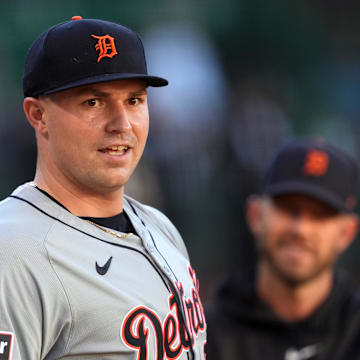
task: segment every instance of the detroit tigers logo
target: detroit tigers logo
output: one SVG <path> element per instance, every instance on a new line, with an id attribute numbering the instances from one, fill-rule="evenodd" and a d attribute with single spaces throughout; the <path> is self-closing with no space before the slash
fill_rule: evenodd
<path id="1" fill-rule="evenodd" d="M 323 151 L 317 150 L 313 150 L 308 153 L 306 157 L 305 162 L 303 169 L 303 172 L 307 175 L 316 176 L 320 176 L 324 175 L 327 171 L 329 166 L 329 156 Z"/>
<path id="2" fill-rule="evenodd" d="M 149 360 L 150 358 L 154 360 L 173 359 L 178 359 L 184 351 L 189 350 L 196 340 L 199 333 L 205 331 L 205 318 L 203 309 L 198 292 L 198 283 L 194 272 L 189 266 L 188 270 L 194 286 L 191 290 L 191 297 L 187 298 L 184 293 L 183 284 L 180 282 L 176 284 L 182 301 L 182 306 L 185 310 L 185 320 L 181 315 L 181 310 L 173 292 L 168 298 L 169 311 L 163 320 L 150 308 L 143 306 L 139 306 L 131 310 L 124 318 L 121 328 L 121 337 L 124 343 L 129 347 L 137 350 L 138 354 L 137 360 Z M 155 347 L 156 351 L 156 357 L 151 356 L 150 349 Z"/>
<path id="3" fill-rule="evenodd" d="M 99 62 L 105 57 L 111 58 L 117 54 L 118 54 L 117 50 L 115 46 L 115 39 L 109 35 L 108 34 L 103 36 L 97 36 L 92 34 L 91 36 L 99 41 L 97 43 L 95 46 L 95 49 L 100 52 L 97 61 L 98 62 Z"/>
<path id="4" fill-rule="evenodd" d="M 350 195 L 346 200 L 346 207 L 349 209 L 353 209 L 355 207 L 356 203 L 356 198 L 354 196 Z"/>

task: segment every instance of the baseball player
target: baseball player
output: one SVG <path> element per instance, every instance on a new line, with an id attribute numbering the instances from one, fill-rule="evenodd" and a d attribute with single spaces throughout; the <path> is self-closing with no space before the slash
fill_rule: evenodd
<path id="1" fill-rule="evenodd" d="M 255 274 L 243 272 L 232 273 L 217 289 L 216 294 L 206 308 L 208 324 L 208 360 L 341 360 L 360 359 L 360 292 L 347 274 L 335 265 L 338 258 L 352 244 L 358 228 L 358 217 L 355 212 L 358 178 L 358 168 L 355 160 L 334 146 L 318 138 L 292 139 L 279 149 L 269 167 L 263 182 L 263 193 L 259 196 L 251 195 L 246 206 L 247 220 L 258 251 L 258 258 Z"/>
<path id="2" fill-rule="evenodd" d="M 25 115 L 37 134 L 38 159 L 34 181 L 22 185 L 0 203 L 0 360 L 105 359 L 153 360 L 174 359 L 204 359 L 204 346 L 206 339 L 206 327 L 197 279 L 181 237 L 171 222 L 160 212 L 125 195 L 124 187 L 142 155 L 148 132 L 147 86 L 166 86 L 168 81 L 159 77 L 148 75 L 142 43 L 137 34 L 130 29 L 115 23 L 76 16 L 47 30 L 37 38 L 27 54 L 23 82 Z"/>

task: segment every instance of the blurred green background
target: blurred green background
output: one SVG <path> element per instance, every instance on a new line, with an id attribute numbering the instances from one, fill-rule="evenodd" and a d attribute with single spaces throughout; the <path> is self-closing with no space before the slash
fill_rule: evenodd
<path id="1" fill-rule="evenodd" d="M 34 135 L 23 114 L 21 85 L 24 59 L 28 48 L 37 35 L 52 25 L 69 19 L 74 15 L 115 21 L 131 27 L 141 35 L 145 46 L 150 73 L 168 78 L 170 85 L 163 89 L 151 89 L 149 99 L 151 122 L 149 141 L 143 160 L 127 188 L 129 194 L 164 211 L 182 233 L 200 281 L 202 297 L 206 300 L 216 282 L 226 273 L 236 267 L 252 267 L 255 260 L 253 245 L 244 220 L 243 208 L 246 197 L 257 190 L 262 174 L 274 150 L 288 137 L 308 135 L 322 136 L 358 158 L 360 153 L 360 45 L 360 2 L 343 0 L 264 1 L 250 0 L 195 1 L 185 0 L 109 1 L 93 2 L 82 0 L 44 1 L 0 0 L 1 55 L 0 60 L 0 170 L 0 197 L 5 197 L 18 185 L 33 178 L 36 158 Z M 340 261 L 358 280 L 360 247 L 357 241 Z"/>

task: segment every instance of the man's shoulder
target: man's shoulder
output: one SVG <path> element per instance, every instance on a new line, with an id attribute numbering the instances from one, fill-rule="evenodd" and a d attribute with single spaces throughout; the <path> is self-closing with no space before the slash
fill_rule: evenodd
<path id="1" fill-rule="evenodd" d="M 175 227 L 168 217 L 161 211 L 152 206 L 144 204 L 126 195 L 125 194 L 125 199 L 127 204 L 129 204 L 131 209 L 136 215 L 141 217 L 142 216 L 146 218 L 152 223 L 158 223 L 158 225 L 168 226 L 171 227 L 175 228 Z"/>
<path id="2" fill-rule="evenodd" d="M 337 268 L 334 275 L 334 285 L 333 290 L 329 297 L 331 300 L 334 299 L 330 304 L 334 307 L 344 309 L 348 312 L 350 317 L 353 317 L 352 312 L 354 311 L 359 312 L 360 308 L 360 284 L 356 281 L 354 276 L 347 271 L 341 268 Z"/>
<path id="3" fill-rule="evenodd" d="M 28 191 L 23 191 L 23 185 L 15 190 L 12 194 L 0 202 L 0 242 L 3 247 L 6 242 L 11 242 L 12 246 L 16 246 L 17 240 L 24 248 L 27 243 L 41 243 L 45 237 L 55 220 L 51 216 L 47 216 L 46 211 L 40 207 L 41 199 L 42 198 L 36 199 L 36 190 L 29 195 Z"/>

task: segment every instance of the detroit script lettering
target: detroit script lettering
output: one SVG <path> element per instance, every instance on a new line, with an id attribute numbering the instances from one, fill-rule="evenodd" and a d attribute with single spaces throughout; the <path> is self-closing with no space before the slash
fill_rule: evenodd
<path id="1" fill-rule="evenodd" d="M 188 269 L 193 285 L 190 298 L 185 297 L 183 285 L 180 281 L 176 284 L 181 298 L 183 308 L 185 309 L 185 324 L 180 314 L 179 306 L 173 293 L 170 294 L 168 302 L 169 306 L 169 312 L 163 322 L 155 312 L 151 309 L 143 306 L 139 306 L 131 310 L 124 319 L 121 328 L 121 335 L 122 339 L 126 345 L 138 351 L 138 360 L 145 360 L 149 359 L 150 339 L 155 339 L 157 356 L 153 360 L 163 360 L 165 355 L 167 359 L 177 359 L 185 350 L 189 350 L 191 345 L 194 344 L 199 333 L 205 331 L 205 319 L 203 307 L 199 297 L 198 282 L 194 271 L 189 265 Z M 151 331 L 153 336 L 148 336 Z M 187 333 L 185 327 L 190 331 Z"/>

